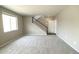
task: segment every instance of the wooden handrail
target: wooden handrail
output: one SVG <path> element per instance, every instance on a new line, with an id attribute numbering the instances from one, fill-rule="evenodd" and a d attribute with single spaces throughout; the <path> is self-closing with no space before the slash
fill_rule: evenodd
<path id="1" fill-rule="evenodd" d="M 38 22 L 46 28 L 48 29 L 48 27 L 43 24 L 39 21 L 33 17 L 32 18 L 32 22 L 33 24 L 34 20 Z"/>

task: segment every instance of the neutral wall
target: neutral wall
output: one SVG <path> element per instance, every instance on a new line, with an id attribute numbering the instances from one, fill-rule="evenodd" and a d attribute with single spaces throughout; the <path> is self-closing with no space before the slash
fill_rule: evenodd
<path id="1" fill-rule="evenodd" d="M 56 33 L 56 20 L 49 20 L 48 23 L 48 33 Z"/>
<path id="2" fill-rule="evenodd" d="M 61 38 L 72 47 L 79 52 L 79 6 L 69 6 L 61 12 L 57 17 L 57 35 Z"/>
<path id="3" fill-rule="evenodd" d="M 46 31 L 45 33 L 41 28 L 36 25 L 37 24 L 32 23 L 32 16 L 25 16 L 23 17 L 24 27 L 24 34 L 27 35 L 46 35 Z"/>
<path id="4" fill-rule="evenodd" d="M 21 36 L 22 34 L 22 16 L 19 15 L 9 10 L 2 7 L 0 7 L 0 45 L 5 44 L 5 42 L 7 42 Z M 18 30 L 10 32 L 4 33 L 3 28 L 2 15 L 2 13 L 3 11 L 17 16 L 18 18 Z M 7 24 L 6 23 L 6 25 L 7 25 Z"/>

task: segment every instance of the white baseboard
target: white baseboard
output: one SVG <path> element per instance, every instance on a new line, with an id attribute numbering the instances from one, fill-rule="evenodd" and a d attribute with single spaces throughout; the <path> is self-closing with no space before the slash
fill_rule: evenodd
<path id="1" fill-rule="evenodd" d="M 44 35 L 48 35 L 46 34 L 26 34 L 23 36 L 35 36 Z"/>
<path id="2" fill-rule="evenodd" d="M 64 37 L 58 34 L 55 34 L 60 38 L 71 47 L 76 51 L 79 52 L 79 50 L 77 49 L 72 45 L 67 42 L 65 38 L 62 38 Z"/>

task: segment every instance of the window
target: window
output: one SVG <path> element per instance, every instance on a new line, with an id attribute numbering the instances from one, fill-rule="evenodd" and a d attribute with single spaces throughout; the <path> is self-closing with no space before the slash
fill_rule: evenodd
<path id="1" fill-rule="evenodd" d="M 10 32 L 8 31 L 18 30 L 18 25 L 17 18 L 18 17 L 5 14 L 2 14 L 3 22 L 4 33 L 5 32 Z"/>

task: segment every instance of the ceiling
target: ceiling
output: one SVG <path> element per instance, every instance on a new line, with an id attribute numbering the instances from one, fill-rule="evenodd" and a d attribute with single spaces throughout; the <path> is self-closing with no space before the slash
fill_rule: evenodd
<path id="1" fill-rule="evenodd" d="M 67 6 L 61 5 L 4 5 L 2 6 L 13 11 L 21 15 L 50 15 L 54 16 L 55 15 L 65 8 Z"/>

